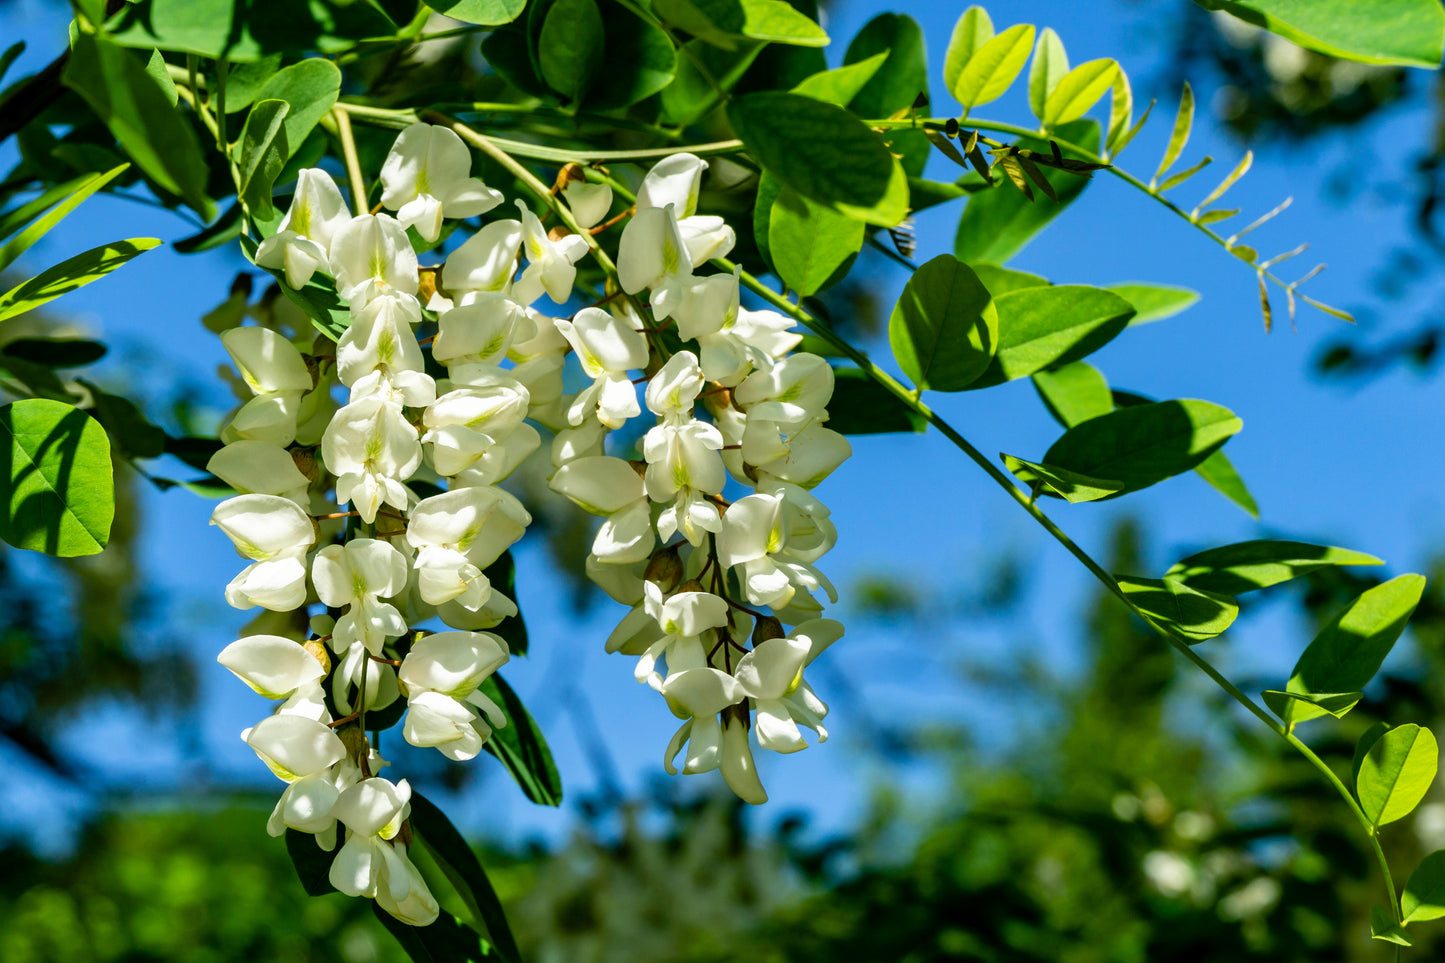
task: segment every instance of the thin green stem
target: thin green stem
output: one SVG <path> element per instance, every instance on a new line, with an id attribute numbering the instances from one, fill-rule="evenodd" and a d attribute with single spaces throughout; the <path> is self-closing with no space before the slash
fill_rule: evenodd
<path id="1" fill-rule="evenodd" d="M 745 271 L 739 271 L 741 282 L 757 295 L 806 326 L 852 360 L 871 379 L 890 392 L 908 408 L 924 418 L 980 468 L 1108 590 L 1171 645 L 1182 656 L 1202 671 L 1222 690 L 1302 755 L 1330 783 L 1364 829 L 1384 877 L 1394 918 L 1400 921 L 1400 910 L 1394 883 L 1374 826 L 1341 779 L 1318 755 L 1186 643 L 1139 608 L 1127 595 L 1111 575 L 1038 507 L 1034 499 L 936 412 L 921 401 L 918 392 L 912 391 L 872 362 L 870 358 L 808 313 Z M 725 259 L 713 260 L 721 269 L 732 273 L 737 266 Z"/>
<path id="2" fill-rule="evenodd" d="M 359 215 L 368 212 L 368 192 L 360 167 L 348 111 L 333 109 L 332 114 L 334 118 L 338 138 L 341 144 L 344 162 L 347 170 L 355 213 Z"/>

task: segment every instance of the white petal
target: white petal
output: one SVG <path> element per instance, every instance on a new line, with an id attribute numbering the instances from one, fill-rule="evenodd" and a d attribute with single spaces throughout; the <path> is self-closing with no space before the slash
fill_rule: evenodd
<path id="1" fill-rule="evenodd" d="M 308 683 L 321 678 L 326 674 L 320 663 L 296 641 L 273 635 L 255 635 L 239 639 L 226 646 L 217 657 L 217 661 L 231 671 L 254 690 L 268 698 L 281 700 Z"/>

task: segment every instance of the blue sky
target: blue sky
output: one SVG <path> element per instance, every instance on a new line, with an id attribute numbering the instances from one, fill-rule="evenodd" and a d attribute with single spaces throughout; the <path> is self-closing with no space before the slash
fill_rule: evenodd
<path id="1" fill-rule="evenodd" d="M 1056 519 L 1087 548 L 1102 550 L 1109 526 L 1125 514 L 1143 518 L 1153 539 L 1151 576 L 1191 549 L 1275 533 L 1345 545 L 1385 557 L 1394 573 L 1418 568 L 1437 551 L 1445 510 L 1438 482 L 1445 443 L 1441 382 L 1401 371 L 1357 387 L 1323 384 L 1311 376 L 1311 359 L 1343 323 L 1306 308 L 1293 335 L 1279 304 L 1274 334 L 1264 333 L 1252 272 L 1150 199 L 1102 173 L 1076 204 L 1012 263 L 1056 281 L 1099 284 L 1136 280 L 1186 285 L 1204 293 L 1203 302 L 1182 316 L 1129 331 L 1092 358 L 1115 386 L 1158 397 L 1202 397 L 1234 409 L 1246 426 L 1226 449 L 1263 509 L 1258 524 L 1191 475 L 1106 505 L 1049 505 Z M 1093 588 L 1085 572 L 940 436 L 856 437 L 854 457 L 817 491 L 833 510 L 841 541 L 822 565 L 845 593 L 839 612 L 850 632 L 828 655 L 875 718 L 960 721 L 988 745 L 1005 745 L 1017 716 L 996 692 L 969 688 L 948 670 L 961 658 L 1005 661 L 1023 650 L 1042 654 L 1061 672 L 1078 665 L 1078 613 Z M 1265 256 L 1310 241 L 1297 272 L 1320 260 L 1331 265 L 1309 290 L 1325 301 L 1355 310 L 1375 336 L 1412 327 L 1429 307 L 1383 302 L 1371 287 L 1390 250 L 1410 243 L 1409 213 L 1389 191 L 1370 187 L 1344 205 L 1325 198 L 1325 182 L 1353 156 L 1368 157 L 1371 185 L 1400 183 L 1430 134 L 1426 83 L 1417 83 L 1413 99 L 1362 130 L 1299 146 L 1261 145 L 1252 171 L 1229 195 L 1244 223 L 1293 194 L 1294 206 L 1255 236 Z M 539 549 L 519 552 L 521 598 L 536 653 L 505 672 L 545 727 L 568 787 L 588 787 L 594 781 L 563 703 L 572 688 L 584 689 L 619 770 L 633 789 L 654 776 L 675 721 L 660 700 L 632 680 L 629 660 L 604 655 L 602 640 L 623 611 L 608 603 L 578 620 Z M 225 606 L 220 590 L 240 565 L 224 537 L 206 526 L 212 503 L 180 491 L 147 494 L 144 562 L 203 667 L 200 742 L 210 765 L 265 787 L 267 775 L 236 735 L 267 709 L 211 659 L 248 617 Z M 116 343 L 144 343 L 161 352 L 160 369 L 205 381 L 226 356 L 197 319 L 222 299 L 241 261 L 238 253 L 183 257 L 166 246 L 58 304 Z M 1123 167 L 1147 176 L 1157 163 L 1178 92 L 1150 86 L 1165 69 L 1157 37 L 1164 14 L 1185 0 L 1144 4 L 1011 0 L 990 5 L 1000 28 L 1016 18 L 1058 29 L 1073 60 L 1117 56 L 1134 79 L 1136 98 L 1160 97 L 1155 118 L 1120 160 Z M 804 808 L 821 827 L 841 827 L 860 812 L 877 769 L 867 760 L 864 721 L 840 701 L 829 720 L 832 742 L 789 757 L 769 756 L 759 764 L 774 810 Z M 982 589 L 993 561 L 1006 552 L 1022 559 L 1030 575 L 1028 602 L 1008 620 L 931 620 L 925 631 L 849 616 L 848 585 L 879 572 L 922 587 L 941 602 Z M 978 393 L 932 396 L 929 401 L 984 452 L 1040 456 L 1059 432 L 1025 381 Z M 29 252 L 20 267 L 37 269 L 103 241 L 132 236 L 185 237 L 193 228 L 170 214 L 123 200 L 95 199 Z M 487 779 L 447 807 L 465 827 L 507 839 L 534 832 L 557 837 L 573 814 L 530 807 L 489 758 Z M 1231 672 L 1284 674 L 1307 639 L 1285 608 L 1274 605 L 1248 618 L 1206 653 Z M 187 781 L 187 759 L 129 714 L 104 710 L 85 727 L 112 720 L 125 737 L 107 740 L 103 765 L 119 783 L 160 788 Z M 828 21 L 831 65 L 869 16 L 890 7 L 914 14 L 925 30 L 937 114 L 950 109 L 938 75 L 949 33 L 964 4 L 851 2 L 838 3 Z M 36 70 L 62 48 L 65 26 L 59 5 L 23 0 L 0 8 L 0 35 L 31 44 L 14 71 Z M 1216 167 L 1178 192 L 1190 207 L 1243 151 L 1203 111 L 1184 162 L 1212 153 Z M 23 777 L 22 812 L 84 811 L 85 801 L 36 777 Z M 919 216 L 918 259 L 950 251 L 957 204 Z M 891 304 L 907 278 L 875 259 L 869 281 L 881 303 Z M 979 113 L 1027 125 L 1032 117 L 1017 90 Z M 1198 78 L 1201 105 L 1210 104 L 1216 78 Z M 101 762 L 76 731 L 75 747 Z M 933 176 L 955 177 L 940 157 Z M 887 359 L 887 344 L 871 344 L 875 358 Z M 0 167 L 15 156 L 0 148 Z"/>

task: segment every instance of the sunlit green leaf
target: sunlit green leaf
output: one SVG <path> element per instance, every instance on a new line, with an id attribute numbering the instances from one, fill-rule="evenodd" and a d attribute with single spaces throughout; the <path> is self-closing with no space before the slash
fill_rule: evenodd
<path id="1" fill-rule="evenodd" d="M 1133 102 L 1132 88 L 1126 73 L 1120 65 L 1116 73 L 1111 93 L 1111 106 L 1110 119 L 1105 138 L 1106 151 L 1111 156 L 1119 152 L 1128 143 L 1132 120 Z"/>
<path id="2" fill-rule="evenodd" d="M 981 47 L 994 37 L 995 29 L 987 10 L 980 6 L 974 5 L 966 9 L 954 26 L 946 52 L 943 73 L 945 86 L 952 91 L 968 62 Z"/>
<path id="3" fill-rule="evenodd" d="M 1025 288 L 1047 286 L 1050 282 L 1041 276 L 1007 268 L 988 262 L 975 262 L 970 265 L 989 290 L 995 297 Z"/>
<path id="4" fill-rule="evenodd" d="M 782 0 L 654 0 L 653 9 L 661 19 L 712 45 L 731 50 L 741 42 L 752 40 L 807 46 L 825 46 L 829 37 L 818 24 Z"/>
<path id="5" fill-rule="evenodd" d="M 1425 796 L 1437 773 L 1439 752 L 1436 740 L 1430 730 L 1414 724 L 1404 724 L 1386 732 L 1368 749 L 1356 778 L 1356 789 L 1361 809 L 1376 827 L 1398 820 L 1409 814 Z"/>
<path id="6" fill-rule="evenodd" d="M 998 317 L 991 295 L 971 269 L 950 255 L 940 255 L 921 266 L 910 278 L 891 315 L 889 325 L 889 340 L 899 365 L 918 388 L 954 391 L 965 389 L 986 370 L 999 343 Z"/>
<path id="7" fill-rule="evenodd" d="M 1327 567 L 1384 564 L 1373 556 L 1344 549 L 1283 540 L 1252 540 L 1207 550 L 1187 557 L 1176 563 L 1167 574 L 1200 589 L 1231 595 L 1236 595 L 1272 586 Z"/>
<path id="8" fill-rule="evenodd" d="M 872 79 L 888 58 L 888 52 L 883 52 L 861 61 L 838 68 L 817 73 L 807 78 L 793 88 L 792 92 L 845 107 Z"/>
<path id="9" fill-rule="evenodd" d="M 1049 412 L 1066 428 L 1110 412 L 1114 409 L 1113 398 L 1104 376 L 1095 368 L 1080 360 L 1052 370 L 1036 372 L 1032 377 L 1035 387 Z"/>
<path id="10" fill-rule="evenodd" d="M 1222 633 L 1233 623 L 1239 612 L 1237 603 L 1229 597 L 1196 590 L 1174 579 L 1155 580 L 1116 575 L 1116 581 L 1132 603 L 1157 623 L 1190 644 L 1205 641 Z"/>
<path id="11" fill-rule="evenodd" d="M 85 176 L 61 184 L 47 191 L 39 197 L 6 213 L 0 220 L 0 239 L 15 233 L 0 249 L 0 272 L 5 269 L 79 205 L 120 175 L 130 164 L 122 164 L 104 173 Z"/>
<path id="12" fill-rule="evenodd" d="M 1300 701 L 1311 705 L 1337 718 L 1342 718 L 1363 698 L 1363 693 L 1359 692 L 1320 694 L 1293 693 L 1276 690 L 1267 690 L 1262 693 L 1263 700 L 1270 709 L 1283 719 L 1290 711 L 1288 707 L 1292 701 Z"/>
<path id="13" fill-rule="evenodd" d="M 1401 946 L 1412 946 L 1413 942 L 1403 927 L 1395 923 L 1390 911 L 1385 907 L 1374 903 L 1371 907 L 1371 935 L 1373 939 L 1391 943 Z"/>
<path id="14" fill-rule="evenodd" d="M 1036 492 L 1058 496 L 1074 503 L 1088 502 L 1116 495 L 1125 489 L 1124 483 L 1118 481 L 1098 478 L 1044 463 L 1032 462 L 1005 453 L 1001 456 L 1010 472 Z"/>
<path id="15" fill-rule="evenodd" d="M 1106 289 L 1121 296 L 1135 308 L 1135 315 L 1129 324 L 1138 325 L 1169 318 L 1190 308 L 1200 300 L 1198 292 L 1182 287 L 1134 282 L 1106 285 Z"/>
<path id="16" fill-rule="evenodd" d="M 1183 86 L 1180 103 L 1171 135 L 1159 167 L 1154 175 L 1153 182 L 1157 183 L 1160 178 L 1164 176 L 1177 159 L 1189 140 L 1193 121 L 1195 103 L 1191 85 L 1186 81 Z"/>
<path id="17" fill-rule="evenodd" d="M 1300 45 L 1334 57 L 1370 63 L 1433 68 L 1440 66 L 1445 35 L 1445 12 L 1437 0 L 1308 0 L 1195 0 L 1207 9 L 1228 11 L 1246 22 L 1260 26 Z"/>
<path id="18" fill-rule="evenodd" d="M 1403 889 L 1401 897 L 1401 907 L 1405 923 L 1431 920 L 1445 917 L 1445 850 L 1439 850 L 1426 856 L 1411 874 Z"/>
<path id="19" fill-rule="evenodd" d="M 498 25 L 512 22 L 524 9 L 526 0 L 424 0 L 427 6 L 454 19 L 468 23 L 484 25 Z"/>
<path id="20" fill-rule="evenodd" d="M 1111 89 L 1119 69 L 1117 63 L 1110 59 L 1096 59 L 1079 65 L 1061 78 L 1046 99 L 1042 120 L 1045 126 L 1052 128 L 1079 119 Z"/>
<path id="21" fill-rule="evenodd" d="M 865 225 L 860 221 L 813 202 L 791 190 L 784 189 L 773 204 L 769 225 L 768 247 L 777 273 L 788 286 L 801 295 L 809 296 L 824 288 L 858 253 L 863 243 Z"/>
<path id="22" fill-rule="evenodd" d="M 152 249 L 162 242 L 157 238 L 133 238 L 101 246 L 66 260 L 25 281 L 0 297 L 0 321 L 23 314 L 74 290 L 100 279 L 140 254 Z"/>
<path id="23" fill-rule="evenodd" d="M 0 433 L 10 442 L 0 448 L 8 453 L 8 467 L 1 471 L 4 510 L 0 517 L 0 537 L 10 545 L 62 557 L 92 555 L 102 551 L 108 542 L 114 510 L 114 490 L 109 441 L 100 424 L 75 407 L 49 399 L 27 399 L 0 406 Z"/>
<path id="24" fill-rule="evenodd" d="M 1286 691 L 1311 694 L 1350 692 L 1364 689 L 1374 676 L 1404 630 L 1424 591 L 1425 577 L 1407 573 L 1363 593 L 1319 632 L 1302 654 L 1291 674 Z M 1304 703 L 1291 703 L 1286 721 L 1291 724 L 1317 717 L 1322 712 Z"/>
<path id="25" fill-rule="evenodd" d="M 1009 28 L 987 42 L 971 56 L 957 79 L 951 86 L 951 91 L 966 110 L 994 101 L 1006 92 L 1022 70 L 1034 45 L 1035 29 L 1032 24 L 1020 24 Z"/>
<path id="26" fill-rule="evenodd" d="M 255 99 L 259 101 L 273 99 L 285 101 L 290 107 L 283 119 L 289 157 L 295 155 L 323 117 L 331 110 L 339 95 L 341 76 L 339 69 L 330 61 L 314 57 L 303 60 L 276 73 L 262 85 Z"/>
<path id="27" fill-rule="evenodd" d="M 240 182 L 238 193 L 248 210 L 259 218 L 266 219 L 273 216 L 272 190 L 276 179 L 290 153 L 284 122 L 290 107 L 284 100 L 266 99 L 257 102 L 248 115 L 240 138 L 239 157 Z"/>
<path id="28" fill-rule="evenodd" d="M 1048 98 L 1060 81 L 1069 71 L 1069 65 L 1064 46 L 1058 34 L 1051 28 L 1046 27 L 1040 32 L 1029 77 L 1029 100 L 1032 111 L 1041 121 L 1044 117 Z"/>
<path id="29" fill-rule="evenodd" d="M 1197 466 L 1195 472 L 1210 485 L 1254 518 L 1259 518 L 1259 508 L 1253 496 L 1232 462 L 1222 450 L 1215 452 Z"/>
<path id="30" fill-rule="evenodd" d="M 998 347 L 993 364 L 971 387 L 980 388 L 1027 376 L 1051 367 L 1061 366 L 1080 359 L 1097 350 L 1126 328 L 1134 310 L 1128 303 L 1113 293 L 1098 288 L 1076 285 L 1025 287 L 999 296 L 995 300 L 998 313 Z"/>

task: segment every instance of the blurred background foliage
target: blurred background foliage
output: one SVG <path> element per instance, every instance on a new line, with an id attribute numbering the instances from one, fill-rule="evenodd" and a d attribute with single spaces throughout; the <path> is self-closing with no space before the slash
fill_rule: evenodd
<path id="1" fill-rule="evenodd" d="M 1081 671 L 1061 672 L 1024 649 L 1002 665 L 950 647 L 944 664 L 1006 705 L 1013 732 L 1003 745 L 981 745 L 954 725 L 900 727 L 878 718 L 848 746 L 873 789 L 866 817 L 845 834 L 817 834 L 800 815 L 744 813 L 739 802 L 661 779 L 640 799 L 609 789 L 579 801 L 570 838 L 504 849 L 481 841 L 527 958 L 538 963 L 770 961 L 1322 961 L 1379 959 L 1385 950 L 1366 939 L 1374 871 L 1336 799 L 1299 758 L 1236 715 L 1109 597 L 1098 595 L 1079 615 L 1086 644 Z M 130 545 L 140 520 L 122 474 L 112 549 L 96 560 L 38 560 L 0 548 L 0 738 L 94 802 L 96 815 L 66 854 L 14 838 L 0 854 L 0 959 L 7 963 L 103 961 L 386 961 L 406 959 L 362 901 L 304 895 L 282 846 L 263 841 L 271 795 L 199 779 L 193 796 L 150 798 L 91 769 L 55 737 L 63 727 L 112 706 L 155 715 L 182 745 L 198 724 L 190 649 L 157 618 Z M 1445 245 L 1440 222 L 1445 183 L 1445 90 L 1438 75 L 1339 62 L 1183 3 L 1135 0 L 1160 10 L 1172 72 L 1159 85 L 1214 82 L 1213 120 L 1249 143 L 1279 140 L 1302 150 L 1392 110 L 1414 85 L 1434 85 L 1432 132 L 1414 150 L 1416 177 L 1407 184 L 1372 184 L 1368 156 L 1333 178 L 1341 203 L 1380 190 L 1416 211 L 1417 242 L 1379 266 L 1377 294 L 1397 304 L 1436 305 Z M 1320 748 L 1339 761 L 1387 703 L 1394 717 L 1445 724 L 1445 604 L 1439 570 L 1412 624 L 1412 650 Z M 1433 371 L 1445 322 L 1428 306 L 1411 334 L 1375 341 L 1369 320 L 1323 347 L 1316 364 L 1323 376 L 1360 379 L 1407 365 Z M 959 605 L 881 576 L 853 586 L 855 616 L 922 643 Z M 488 99 L 488 79 L 459 69 L 477 53 L 462 42 L 423 59 L 393 49 L 366 56 L 350 68 L 408 96 L 468 76 L 468 99 Z M 1372 580 L 1332 568 L 1300 580 L 1286 602 L 1320 625 Z M 1445 845 L 1445 802 L 1430 801 L 1388 839 L 1391 861 L 1404 866 Z M 1030 575 L 1004 553 L 964 607 L 983 618 L 1018 606 Z M 849 283 L 826 294 L 828 313 L 861 332 L 876 331 L 880 313 L 865 284 Z M 1109 569 L 1137 571 L 1144 531 L 1129 523 L 1116 529 Z M 571 518 L 540 517 L 560 559 L 581 557 L 569 547 L 584 534 Z M 187 385 L 166 385 L 175 421 L 185 422 Z M 440 764 L 426 777 L 461 786 L 466 769 Z M 575 579 L 576 606 L 592 605 L 583 580 Z M 1445 950 L 1439 941 L 1415 948 L 1420 959 Z M 941 792 L 911 793 L 920 774 Z M 87 734 L 103 747 L 103 725 Z M 847 678 L 831 685 L 846 700 Z M 1240 680 L 1253 692 L 1268 681 Z"/>

